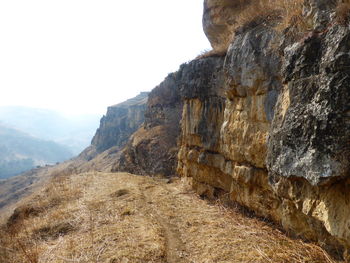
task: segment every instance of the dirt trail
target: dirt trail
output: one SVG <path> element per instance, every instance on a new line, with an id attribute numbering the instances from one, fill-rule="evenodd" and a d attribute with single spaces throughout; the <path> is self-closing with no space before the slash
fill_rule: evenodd
<path id="1" fill-rule="evenodd" d="M 160 224 L 164 233 L 166 241 L 165 246 L 166 254 L 166 258 L 168 263 L 179 263 L 186 262 L 184 258 L 185 256 L 185 247 L 181 239 L 180 232 L 176 225 L 172 224 L 164 211 L 164 207 L 167 207 L 169 209 L 163 202 L 158 202 L 157 194 L 156 190 L 154 186 L 149 186 L 143 189 L 143 195 L 147 201 L 152 211 L 156 216 L 156 218 Z M 159 181 L 161 186 L 163 183 Z"/>
<path id="2" fill-rule="evenodd" d="M 34 244 L 39 255 L 38 262 L 53 263 L 67 262 L 106 263 L 193 263 L 270 262 L 331 262 L 326 254 L 316 246 L 287 238 L 282 233 L 263 222 L 201 199 L 191 191 L 189 187 L 179 181 L 170 183 L 164 179 L 156 179 L 123 173 L 116 174 L 102 173 L 88 173 L 71 176 L 50 186 L 40 195 L 34 198 L 31 204 L 36 206 L 45 200 L 45 208 L 42 213 L 31 216 L 23 222 L 23 231 L 17 235 L 26 244 Z M 22 247 L 17 254 L 8 257 L 18 261 L 5 260 L 0 257 L 0 262 L 26 262 L 26 256 L 21 254 Z M 10 243 L 1 245 L 6 247 L 15 242 Z M 51 204 L 51 200 L 55 200 L 55 205 Z M 16 252 L 16 247 L 9 248 Z M 30 251 L 31 247 L 27 247 L 26 252 Z"/>

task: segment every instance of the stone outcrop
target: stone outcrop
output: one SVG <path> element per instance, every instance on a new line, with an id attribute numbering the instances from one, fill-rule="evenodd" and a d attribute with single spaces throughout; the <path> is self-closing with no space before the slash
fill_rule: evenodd
<path id="1" fill-rule="evenodd" d="M 350 190 L 350 103 L 350 70 L 350 28 L 336 22 L 333 1 L 317 0 L 305 0 L 304 17 L 307 32 L 300 32 L 295 36 L 289 34 L 292 30 L 277 31 L 275 16 L 272 20 L 259 18 L 237 28 L 235 17 L 251 1 L 214 1 L 206 0 L 204 4 L 203 27 L 214 49 L 225 48 L 226 55 L 199 59 L 183 64 L 177 72 L 171 74 L 149 94 L 143 123 L 129 139 L 127 134 L 119 131 L 120 127 L 130 127 L 117 118 L 103 119 L 99 134 L 93 141 L 93 146 L 102 150 L 115 145 L 90 163 L 94 168 L 102 165 L 112 171 L 126 171 L 138 174 L 173 176 L 176 172 L 191 183 L 198 193 L 212 198 L 222 195 L 245 206 L 260 216 L 273 220 L 291 234 L 318 242 L 336 256 L 347 256 L 350 245 L 350 198 L 348 194 Z M 110 133 L 108 128 L 111 123 L 119 128 Z M 120 151 L 119 144 L 125 147 Z M 232 40 L 232 31 L 236 36 Z"/>
<path id="2" fill-rule="evenodd" d="M 183 113 L 181 147 L 179 153 L 179 162 L 178 171 L 182 176 L 192 178 L 193 187 L 201 194 L 208 195 L 214 197 L 219 189 L 229 193 L 232 199 L 255 210 L 260 215 L 279 218 L 279 215 L 271 216 L 271 207 L 277 206 L 278 201 L 269 185 L 265 161 L 267 146 L 266 142 L 270 126 L 274 113 L 274 108 L 282 83 L 279 75 L 280 59 L 274 50 L 276 34 L 272 28 L 260 26 L 246 31 L 236 35 L 235 40 L 230 47 L 224 63 L 221 78 L 214 78 L 208 84 L 201 87 L 201 95 L 196 98 L 199 102 L 194 103 L 190 96 L 185 97 L 185 105 Z M 191 128 L 197 123 L 201 123 L 200 129 Z M 205 105 L 202 109 L 199 105 Z M 218 79 L 222 81 L 212 81 Z"/>
<path id="3" fill-rule="evenodd" d="M 194 92 L 199 96 L 205 96 L 202 89 L 203 85 L 210 87 L 213 82 L 222 81 L 222 74 L 220 74 L 222 66 L 223 58 L 210 58 L 193 61 L 187 64 L 183 64 L 177 72 L 171 74 L 157 87 L 149 94 L 149 99 L 147 109 L 145 115 L 145 121 L 143 125 L 131 138 L 128 144 L 123 150 L 120 158 L 114 170 L 131 172 L 139 174 L 147 174 L 152 175 L 159 174 L 167 176 L 175 175 L 177 163 L 178 145 L 178 138 L 181 132 L 180 122 L 182 115 L 183 107 L 183 98 L 192 97 Z M 206 90 L 208 96 L 211 92 Z M 213 119 L 213 123 L 217 120 Z M 205 123 L 200 124 L 205 126 Z"/>
<path id="4" fill-rule="evenodd" d="M 144 124 L 132 135 L 126 147 L 122 150 L 120 158 L 112 171 L 126 171 L 143 175 L 151 175 L 160 174 L 168 176 L 174 175 L 175 167 L 177 160 L 177 138 L 180 133 L 180 129 L 179 124 L 181 115 L 182 105 L 180 94 L 180 86 L 181 72 L 177 72 L 168 75 L 166 79 L 150 93 L 146 111 Z"/>
<path id="5" fill-rule="evenodd" d="M 304 220 L 299 219 L 287 223 L 294 225 L 303 220 L 304 227 L 298 231 L 316 231 L 318 239 L 322 242 L 321 232 L 325 232 L 346 248 L 350 247 L 349 216 L 350 212 L 349 193 L 350 157 L 350 120 L 349 116 L 350 104 L 350 82 L 349 67 L 350 63 L 349 50 L 350 30 L 346 27 L 335 24 L 322 34 L 315 34 L 304 40 L 285 49 L 285 61 L 283 69 L 283 75 L 285 84 L 276 108 L 276 114 L 272 125 L 268 143 L 267 165 L 271 184 L 275 192 L 282 200 L 282 204 L 289 204 L 290 210 Z"/>
<path id="6" fill-rule="evenodd" d="M 144 121 L 144 115 L 146 108 L 148 96 L 149 92 L 141 92 L 140 94 L 133 98 L 119 104 L 108 107 L 106 115 L 101 118 L 100 126 L 97 130 L 95 135 L 92 140 L 91 147 L 88 151 L 90 153 L 89 156 L 93 156 L 115 146 L 122 147 L 126 144 L 129 138 L 141 125 Z"/>
<path id="7" fill-rule="evenodd" d="M 197 92 L 198 88 L 191 88 L 183 98 L 184 102 L 178 166 L 178 173 L 191 181 L 194 188 L 200 194 L 212 197 L 223 193 L 261 216 L 274 220 L 290 233 L 307 239 L 317 241 L 336 256 L 346 255 L 350 244 L 349 218 L 350 210 L 349 190 L 350 160 L 350 123 L 349 119 L 350 101 L 349 67 L 350 63 L 349 28 L 334 22 L 334 1 L 311 0 L 306 2 L 305 16 L 311 31 L 304 34 L 303 38 L 290 38 L 267 23 L 254 23 L 240 27 L 230 45 L 223 66 L 223 78 L 214 78 L 205 85 L 201 84 L 200 93 Z M 213 45 L 213 36 L 223 34 L 225 27 L 212 27 L 213 32 L 208 35 L 208 24 L 203 23 L 205 32 Z M 228 19 L 224 13 L 217 12 L 216 21 Z M 205 0 L 205 11 L 203 20 L 207 19 L 210 9 Z M 218 36 L 217 41 L 226 41 Z"/>
<path id="8" fill-rule="evenodd" d="M 338 1 L 336 0 L 305 0 L 304 2 L 303 15 L 305 22 L 309 27 L 310 30 L 313 30 L 319 32 L 324 31 L 328 26 L 331 20 L 334 15 L 334 10 Z"/>
<path id="9" fill-rule="evenodd" d="M 348 42 L 350 38 L 350 32 L 347 28 L 336 25 L 324 34 L 311 36 L 307 39 L 285 49 L 285 60 L 283 74 L 285 84 L 280 101 L 276 109 L 276 115 L 273 123 L 269 141 L 269 151 L 267 162 L 271 175 L 279 175 L 285 177 L 301 177 L 306 179 L 313 185 L 323 184 L 332 181 L 337 177 L 346 177 L 350 170 L 350 148 L 349 144 L 350 140 L 349 104 L 350 92 L 350 78 L 349 73 L 350 57 L 348 53 L 350 49 Z"/>
<path id="10" fill-rule="evenodd" d="M 212 46 L 214 50 L 219 51 L 226 51 L 230 43 L 234 30 L 237 25 L 236 18 L 239 13 L 248 5 L 249 5 L 251 1 L 243 0 L 205 0 L 204 2 L 203 17 L 202 22 L 204 31 Z"/>

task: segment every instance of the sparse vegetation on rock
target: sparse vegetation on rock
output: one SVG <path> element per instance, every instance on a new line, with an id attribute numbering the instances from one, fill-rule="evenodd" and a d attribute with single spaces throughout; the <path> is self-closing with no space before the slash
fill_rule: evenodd
<path id="1" fill-rule="evenodd" d="M 16 251 L 19 260 L 30 260 L 29 251 L 38 256 L 39 262 L 159 262 L 339 262 L 350 260 L 350 217 L 349 183 L 350 169 L 349 73 L 350 57 L 350 30 L 348 26 L 348 1 L 311 0 L 259 1 L 237 1 L 205 0 L 204 4 L 203 27 L 214 50 L 182 66 L 177 72 L 171 74 L 149 94 L 145 110 L 144 121 L 140 127 L 134 125 L 140 118 L 110 119 L 106 116 L 90 148 L 55 174 L 56 180 L 51 182 L 40 196 L 33 197 L 15 212 L 4 230 L 2 250 L 5 257 Z M 18 223 L 18 236 L 6 232 Z M 119 171 L 127 171 L 156 178 L 133 176 Z M 163 179 L 177 173 L 182 179 Z M 198 197 L 216 200 L 216 205 Z M 224 200 L 230 207 L 220 205 Z M 102 148 L 96 151 L 99 142 Z"/>

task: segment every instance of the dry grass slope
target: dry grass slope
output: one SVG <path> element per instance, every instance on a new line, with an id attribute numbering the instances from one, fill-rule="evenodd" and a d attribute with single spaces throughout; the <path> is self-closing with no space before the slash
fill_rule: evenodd
<path id="1" fill-rule="evenodd" d="M 228 209 L 217 203 L 211 203 L 196 196 L 185 183 L 178 181 L 172 182 L 162 179 L 136 176 L 124 173 L 115 174 L 107 173 L 86 173 L 75 175 L 56 175 L 55 179 L 39 194 L 33 196 L 30 202 L 18 208 L 1 230 L 0 239 L 0 262 L 9 263 L 27 262 L 31 263 L 96 262 L 116 263 L 121 262 L 167 262 L 172 263 L 191 262 L 195 263 L 228 262 L 333 262 L 323 250 L 313 244 L 291 239 L 265 222 L 245 215 L 234 209 Z"/>

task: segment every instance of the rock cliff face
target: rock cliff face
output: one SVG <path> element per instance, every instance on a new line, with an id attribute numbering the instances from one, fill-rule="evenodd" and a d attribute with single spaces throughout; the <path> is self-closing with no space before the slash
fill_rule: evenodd
<path id="1" fill-rule="evenodd" d="M 123 150 L 120 159 L 114 169 L 116 171 L 126 171 L 141 174 L 161 174 L 166 176 L 170 176 L 176 173 L 178 146 L 178 141 L 181 131 L 180 122 L 183 109 L 183 98 L 193 97 L 194 104 L 196 96 L 201 96 L 203 84 L 210 87 L 212 83 L 222 81 L 221 71 L 223 58 L 209 58 L 200 60 L 193 61 L 187 64 L 183 64 L 177 72 L 171 74 L 157 87 L 150 93 L 147 108 L 145 115 L 145 121 L 143 125 L 131 138 L 127 145 Z"/>
<path id="2" fill-rule="evenodd" d="M 176 173 L 192 183 L 193 187 L 199 194 L 213 197 L 224 195 L 254 211 L 258 215 L 272 219 L 290 233 L 310 240 L 317 241 L 335 255 L 348 257 L 350 245 L 350 166 L 349 162 L 350 150 L 350 30 L 348 25 L 338 24 L 335 13 L 335 1 L 315 0 L 304 1 L 303 26 L 293 23 L 284 31 L 276 29 L 277 20 L 256 18 L 244 25 L 237 26 L 235 20 L 236 15 L 254 1 L 225 1 L 205 0 L 203 22 L 204 30 L 214 48 L 219 49 L 229 44 L 225 57 L 209 57 L 195 60 L 181 66 L 179 71 L 171 74 L 150 93 L 145 112 L 144 123 L 129 139 L 122 151 L 113 148 L 102 157 L 113 171 L 127 171 L 138 174 L 159 174 L 170 176 Z M 139 114 L 122 114 L 125 118 L 121 121 L 114 109 L 110 109 L 93 141 L 93 146 L 100 151 L 106 149 L 111 145 L 123 145 L 131 131 L 144 120 Z M 291 35 L 294 27 L 300 30 L 304 26 L 306 31 Z"/>
<path id="3" fill-rule="evenodd" d="M 282 85 L 280 76 L 278 74 L 281 61 L 274 50 L 276 34 L 272 28 L 259 26 L 236 35 L 235 40 L 230 47 L 223 66 L 221 82 L 211 82 L 206 86 L 201 86 L 201 102 L 206 105 L 205 111 L 198 110 L 197 104 L 186 98 L 182 122 L 182 135 L 178 171 L 183 176 L 192 178 L 193 187 L 200 193 L 214 197 L 219 189 L 229 193 L 232 199 L 253 209 L 258 213 L 265 216 L 270 215 L 271 207 L 276 205 L 277 199 L 268 183 L 268 179 L 265 161 L 267 146 L 266 142 L 270 126 L 274 113 L 274 107 Z M 201 123 L 200 129 L 190 129 L 196 123 Z"/>
<path id="4" fill-rule="evenodd" d="M 122 103 L 112 106 L 108 107 L 106 115 L 102 117 L 100 122 L 100 126 L 97 130 L 95 135 L 92 140 L 91 147 L 92 145 L 93 151 L 90 147 L 90 152 L 100 153 L 114 146 L 121 147 L 125 145 L 129 138 L 140 126 L 144 121 L 144 115 L 146 108 L 148 96 L 148 92 L 141 92 L 139 95 Z"/>
<path id="5" fill-rule="evenodd" d="M 350 168 L 350 123 L 349 119 L 350 101 L 349 68 L 350 64 L 349 49 L 350 32 L 349 27 L 336 23 L 334 19 L 334 2 L 330 1 L 311 0 L 305 2 L 305 19 L 313 29 L 301 38 L 293 38 L 275 30 L 273 24 L 263 23 L 252 23 L 236 30 L 224 61 L 222 73 L 196 88 L 190 88 L 182 95 L 184 102 L 178 164 L 178 173 L 183 177 L 191 180 L 194 188 L 201 194 L 213 197 L 220 193 L 227 193 L 231 199 L 240 203 L 262 216 L 270 218 L 294 235 L 317 241 L 329 250 L 338 255 L 350 248 L 350 218 L 349 182 Z M 226 40 L 219 35 L 227 35 L 228 27 L 214 26 L 214 21 L 227 20 L 225 12 L 216 11 L 225 8 L 226 3 L 218 3 L 210 8 L 210 1 L 206 1 L 203 22 L 207 20 L 211 12 L 216 12 L 215 19 L 203 23 L 205 31 L 212 44 Z M 230 13 L 234 18 L 236 10 Z"/>
<path id="6" fill-rule="evenodd" d="M 177 153 L 177 138 L 180 132 L 179 124 L 182 107 L 182 103 L 180 95 L 180 89 L 179 80 L 181 77 L 179 72 L 169 75 L 163 82 L 150 93 L 146 111 L 144 125 L 133 134 L 125 148 L 121 151 L 121 156 L 117 163 L 113 169 L 115 171 L 126 171 L 138 174 L 147 175 L 161 174 L 169 176 L 174 174 L 174 167 L 177 161 L 176 155 Z"/>
<path id="7" fill-rule="evenodd" d="M 288 228 L 296 228 L 298 232 L 316 233 L 318 239 L 322 242 L 326 233 L 347 248 L 350 247 L 349 217 L 350 209 L 348 191 L 349 193 L 350 157 L 350 126 L 349 117 L 350 103 L 349 46 L 350 34 L 349 28 L 335 23 L 322 34 L 315 34 L 285 49 L 284 56 L 283 75 L 285 84 L 276 107 L 276 114 L 273 121 L 268 142 L 267 167 L 269 171 L 270 181 L 274 191 L 282 201 L 282 206 L 288 207 L 289 218 Z M 296 227 L 302 221 L 304 227 Z M 283 214 L 283 219 L 288 218 L 286 214 Z"/>
<path id="8" fill-rule="evenodd" d="M 219 51 L 226 51 L 230 43 L 235 27 L 237 27 L 236 19 L 237 15 L 241 12 L 241 10 L 251 3 L 251 1 L 243 0 L 204 0 L 204 10 L 202 22 L 204 31 L 210 42 L 214 50 Z"/>

